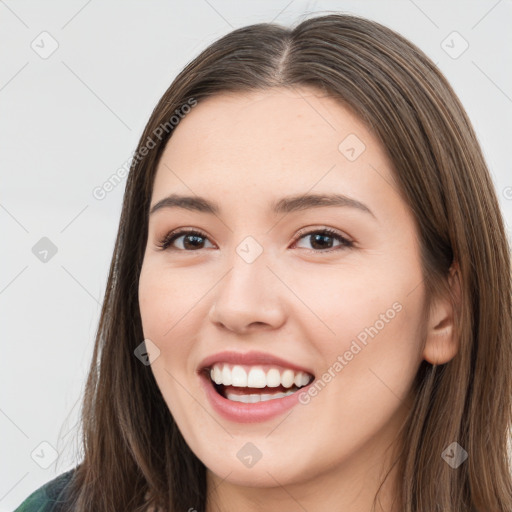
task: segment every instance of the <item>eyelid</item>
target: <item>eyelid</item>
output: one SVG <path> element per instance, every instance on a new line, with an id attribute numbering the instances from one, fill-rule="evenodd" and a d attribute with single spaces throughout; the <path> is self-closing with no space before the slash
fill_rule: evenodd
<path id="1" fill-rule="evenodd" d="M 339 237 L 344 239 L 348 242 L 354 243 L 354 241 L 351 237 L 344 233 L 334 228 L 327 226 L 316 226 L 308 226 L 300 229 L 297 233 L 294 239 L 294 242 L 299 239 L 305 235 L 312 234 L 318 232 L 327 232 L 333 235 L 339 236 Z"/>
<path id="2" fill-rule="evenodd" d="M 338 239 L 340 245 L 336 247 L 323 250 L 320 250 L 301 248 L 309 254 L 321 255 L 328 256 L 334 253 L 353 248 L 355 247 L 355 243 L 353 239 L 336 229 L 324 226 L 322 227 L 309 226 L 299 230 L 293 241 L 292 245 L 294 245 L 301 240 L 301 238 L 318 233 L 326 235 L 332 238 Z"/>
<path id="3" fill-rule="evenodd" d="M 169 232 L 160 239 L 158 241 L 156 244 L 159 249 L 163 251 L 169 250 L 171 246 L 171 240 L 173 243 L 176 239 L 187 235 L 194 234 L 210 240 L 210 237 L 206 233 L 201 230 L 197 228 L 187 227 L 181 227 L 183 228 L 178 228 Z M 197 252 L 195 251 L 187 251 L 179 249 L 173 248 L 172 250 L 183 252 Z"/>

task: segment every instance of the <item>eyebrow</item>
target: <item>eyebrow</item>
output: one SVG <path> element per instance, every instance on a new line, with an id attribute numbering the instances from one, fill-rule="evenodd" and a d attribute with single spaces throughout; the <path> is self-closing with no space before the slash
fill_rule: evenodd
<path id="1" fill-rule="evenodd" d="M 353 198 L 340 194 L 309 194 L 307 195 L 296 195 L 285 197 L 271 203 L 271 211 L 276 214 L 283 213 L 289 213 L 312 208 L 327 207 L 348 207 L 360 210 L 376 218 L 372 211 L 363 203 Z M 171 194 L 158 202 L 151 208 L 150 215 L 164 208 L 173 208 L 173 207 L 215 215 L 220 215 L 220 206 L 215 202 L 199 196 L 183 196 L 175 194 Z"/>

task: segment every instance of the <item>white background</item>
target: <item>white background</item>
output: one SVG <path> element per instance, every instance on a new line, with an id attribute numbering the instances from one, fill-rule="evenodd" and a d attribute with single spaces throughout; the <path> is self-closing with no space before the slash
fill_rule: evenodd
<path id="1" fill-rule="evenodd" d="M 445 74 L 460 97 L 474 125 L 488 162 L 508 226 L 512 225 L 512 188 L 509 153 L 512 140 L 511 2 L 506 0 L 456 1 L 397 0 L 393 1 L 223 1 L 219 0 L 161 1 L 72 0 L 47 2 L 0 0 L 0 114 L 1 172 L 0 217 L 2 226 L 0 294 L 2 340 L 0 417 L 1 445 L 0 511 L 12 511 L 30 492 L 76 464 L 76 424 L 115 238 L 126 179 L 101 201 L 92 196 L 93 188 L 100 186 L 130 158 L 154 105 L 184 65 L 209 44 L 235 28 L 259 22 L 274 22 L 289 25 L 304 17 L 336 11 L 360 14 L 393 28 L 422 48 Z M 454 60 L 441 44 L 455 30 L 470 44 L 467 50 Z M 32 248 L 43 237 L 49 237 L 58 252 L 44 264 L 32 253 Z M 30 45 L 51 49 L 51 38 L 39 35 L 46 30 L 59 45 L 51 56 L 42 59 Z M 47 442 L 59 452 L 59 458 L 44 470 L 37 462 L 51 461 L 51 449 Z M 462 41 L 447 42 L 457 50 Z"/>

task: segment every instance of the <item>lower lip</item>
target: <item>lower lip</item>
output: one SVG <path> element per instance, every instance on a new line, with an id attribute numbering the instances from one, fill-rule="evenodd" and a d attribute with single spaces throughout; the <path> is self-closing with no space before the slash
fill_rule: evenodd
<path id="1" fill-rule="evenodd" d="M 245 403 L 232 401 L 225 398 L 216 391 L 211 380 L 205 375 L 201 373 L 200 378 L 201 384 L 214 410 L 221 416 L 230 421 L 241 423 L 253 423 L 266 421 L 283 413 L 300 403 L 298 399 L 300 393 L 306 390 L 311 384 L 302 388 L 296 392 L 288 396 L 255 403 Z"/>

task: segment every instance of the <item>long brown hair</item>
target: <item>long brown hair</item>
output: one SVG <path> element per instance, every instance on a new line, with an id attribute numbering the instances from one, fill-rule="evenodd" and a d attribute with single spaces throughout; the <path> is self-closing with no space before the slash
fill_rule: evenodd
<path id="1" fill-rule="evenodd" d="M 274 87 L 310 86 L 341 101 L 364 121 L 387 151 L 394 168 L 397 185 L 415 217 L 420 237 L 427 303 L 438 294 L 447 293 L 447 275 L 455 262 L 461 291 L 456 317 L 460 348 L 455 358 L 440 367 L 422 361 L 415 382 L 415 400 L 402 432 L 403 448 L 396 462 L 400 468 L 399 493 L 404 512 L 512 511 L 512 478 L 508 456 L 512 411 L 512 324 L 510 252 L 495 191 L 473 128 L 462 106 L 444 76 L 419 48 L 385 26 L 353 15 L 331 14 L 305 19 L 292 29 L 265 22 L 235 30 L 213 43 L 183 69 L 159 101 L 143 132 L 128 176 L 120 221 L 82 409 L 83 460 L 76 469 L 68 497 L 78 512 L 144 510 L 149 503 L 167 511 L 204 510 L 206 505 L 206 468 L 185 443 L 163 399 L 149 366 L 143 365 L 133 354 L 143 337 L 138 301 L 138 283 L 148 232 L 148 214 L 155 172 L 165 144 L 173 134 L 172 118 L 180 120 L 187 106 L 220 92 L 262 90 Z M 467 460 L 454 470 L 440 455 L 455 440 L 468 454 Z"/>

